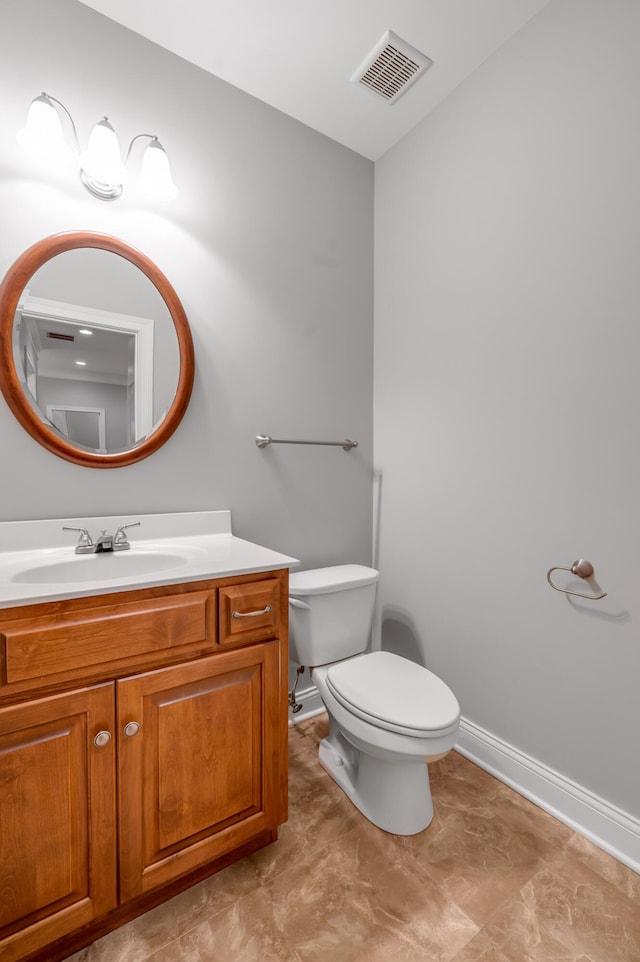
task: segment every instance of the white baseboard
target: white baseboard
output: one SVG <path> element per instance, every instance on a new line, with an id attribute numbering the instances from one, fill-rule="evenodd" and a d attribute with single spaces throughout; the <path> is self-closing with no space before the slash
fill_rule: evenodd
<path id="1" fill-rule="evenodd" d="M 632 816 L 469 721 L 463 718 L 456 750 L 546 811 L 584 836 L 636 872 L 640 874 L 640 820 Z"/>

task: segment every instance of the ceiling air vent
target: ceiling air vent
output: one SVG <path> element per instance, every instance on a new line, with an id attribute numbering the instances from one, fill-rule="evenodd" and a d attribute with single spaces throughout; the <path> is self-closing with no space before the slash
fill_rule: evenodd
<path id="1" fill-rule="evenodd" d="M 389 30 L 388 30 L 351 78 L 351 82 L 363 85 L 388 103 L 393 104 L 421 74 L 425 72 L 433 61 Z"/>
<path id="2" fill-rule="evenodd" d="M 72 335 L 56 332 L 49 331 L 45 333 L 47 338 L 71 342 L 74 342 L 75 337 Z"/>

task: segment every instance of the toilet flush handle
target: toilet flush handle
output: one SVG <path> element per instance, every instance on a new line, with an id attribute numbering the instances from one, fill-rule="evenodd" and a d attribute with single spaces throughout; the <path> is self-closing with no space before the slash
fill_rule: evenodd
<path id="1" fill-rule="evenodd" d="M 311 610 L 311 605 L 299 599 L 289 596 L 289 604 L 293 607 L 301 609 Z"/>

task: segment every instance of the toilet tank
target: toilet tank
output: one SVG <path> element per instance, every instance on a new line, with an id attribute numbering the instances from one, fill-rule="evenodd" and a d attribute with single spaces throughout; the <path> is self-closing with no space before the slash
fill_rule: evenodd
<path id="1" fill-rule="evenodd" d="M 289 634 L 291 659 L 300 665 L 314 667 L 338 661 L 364 651 L 367 646 L 372 623 L 378 572 L 365 566 L 352 564 L 313 569 L 291 573 L 289 581 Z"/>

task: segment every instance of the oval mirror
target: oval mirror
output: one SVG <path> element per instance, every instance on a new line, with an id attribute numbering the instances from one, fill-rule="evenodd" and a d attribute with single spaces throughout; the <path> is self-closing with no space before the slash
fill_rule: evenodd
<path id="1" fill-rule="evenodd" d="M 194 375 L 193 343 L 185 312 L 170 282 L 151 260 L 119 239 L 91 232 L 70 232 L 49 237 L 33 245 L 16 260 L 0 286 L 0 389 L 17 419 L 34 439 L 56 455 L 80 465 L 105 468 L 132 464 L 152 454 L 170 437 L 182 419 L 190 399 Z"/>

